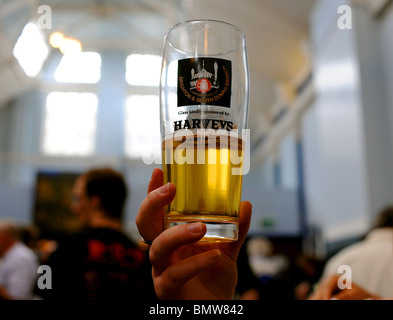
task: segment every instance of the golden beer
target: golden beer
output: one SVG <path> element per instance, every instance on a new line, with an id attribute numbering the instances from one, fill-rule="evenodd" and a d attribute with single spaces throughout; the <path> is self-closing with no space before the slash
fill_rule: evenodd
<path id="1" fill-rule="evenodd" d="M 172 203 L 167 206 L 165 216 L 165 228 L 178 224 L 201 221 L 207 225 L 207 233 L 202 240 L 223 242 L 237 240 L 239 208 L 240 208 L 242 184 L 242 174 L 233 174 L 242 169 L 244 147 L 242 139 L 228 135 L 223 137 L 213 135 L 200 137 L 195 135 L 176 142 L 173 137 L 162 142 L 163 156 L 164 183 L 171 182 L 176 185 L 176 195 Z M 223 233 L 223 229 L 227 229 L 228 236 L 222 237 L 218 236 Z"/>

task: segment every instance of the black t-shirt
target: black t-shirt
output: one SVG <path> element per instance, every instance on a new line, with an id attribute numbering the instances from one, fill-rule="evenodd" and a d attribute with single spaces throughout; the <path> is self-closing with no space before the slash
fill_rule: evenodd
<path id="1" fill-rule="evenodd" d="M 58 248 L 52 255 L 47 263 L 52 269 L 52 289 L 40 290 L 39 294 L 45 299 L 52 300 L 107 300 L 156 299 L 151 274 L 151 267 L 147 252 L 142 250 L 122 232 L 111 229 L 97 228 L 68 238 L 60 243 Z"/>

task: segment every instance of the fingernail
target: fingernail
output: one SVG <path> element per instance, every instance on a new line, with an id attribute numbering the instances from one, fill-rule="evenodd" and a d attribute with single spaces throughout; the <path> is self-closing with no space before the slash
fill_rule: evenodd
<path id="1" fill-rule="evenodd" d="M 151 178 L 152 177 L 153 178 L 157 171 L 160 171 L 160 169 L 157 168 L 153 169 Z"/>
<path id="2" fill-rule="evenodd" d="M 164 195 L 168 193 L 169 191 L 169 183 L 166 184 L 162 186 L 158 189 L 158 193 L 161 195 Z"/>
<path id="3" fill-rule="evenodd" d="M 193 223 L 188 226 L 188 228 L 189 232 L 195 234 L 201 234 L 202 232 L 202 224 L 200 223 Z"/>

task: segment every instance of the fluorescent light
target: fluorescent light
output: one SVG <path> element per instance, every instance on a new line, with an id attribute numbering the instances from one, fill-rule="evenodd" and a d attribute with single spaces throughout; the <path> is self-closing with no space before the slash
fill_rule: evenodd
<path id="1" fill-rule="evenodd" d="M 58 66 L 55 71 L 54 75 L 54 79 L 58 82 L 79 83 L 97 83 L 101 76 L 101 57 L 99 53 L 95 52 L 78 52 L 80 53 L 65 54 L 62 58 Z"/>
<path id="2" fill-rule="evenodd" d="M 59 47 L 60 51 L 64 54 L 68 54 L 77 53 L 81 52 L 82 48 L 81 42 L 75 39 L 69 38 L 64 38 L 61 42 Z"/>
<path id="3" fill-rule="evenodd" d="M 323 65 L 317 69 L 315 79 L 316 77 L 316 84 L 319 89 L 328 90 L 342 90 L 356 85 L 358 81 L 358 75 L 356 67 L 352 61 L 342 61 Z"/>
<path id="4" fill-rule="evenodd" d="M 161 57 L 157 55 L 151 55 L 133 54 L 127 57 L 126 66 L 126 79 L 128 83 L 132 85 L 151 86 L 158 86 L 159 82 L 161 66 Z"/>
<path id="5" fill-rule="evenodd" d="M 22 68 L 26 74 L 30 77 L 34 77 L 38 75 L 41 70 L 43 64 L 47 57 L 49 52 L 48 47 L 45 42 L 41 31 L 36 24 L 32 23 L 28 23 L 24 28 L 16 43 L 14 48 L 13 53 Z"/>
<path id="6" fill-rule="evenodd" d="M 53 33 L 52 33 L 49 39 L 49 41 L 50 43 L 53 48 L 60 48 L 61 45 L 64 40 L 64 35 L 60 32 L 55 32 Z"/>

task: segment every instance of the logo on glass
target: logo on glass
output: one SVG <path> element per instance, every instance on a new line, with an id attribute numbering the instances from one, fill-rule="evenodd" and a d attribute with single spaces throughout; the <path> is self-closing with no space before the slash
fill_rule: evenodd
<path id="1" fill-rule="evenodd" d="M 217 58 L 192 58 L 190 59 L 183 59 L 178 61 L 178 107 L 193 105 L 210 105 L 230 108 L 231 92 L 231 78 L 232 74 L 231 65 L 231 61 Z"/>

